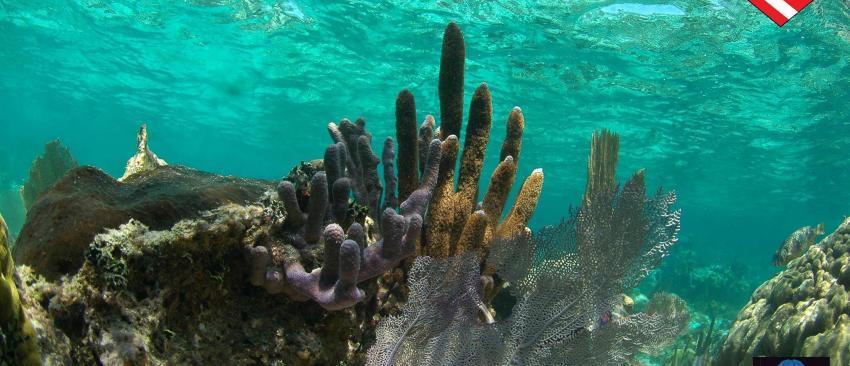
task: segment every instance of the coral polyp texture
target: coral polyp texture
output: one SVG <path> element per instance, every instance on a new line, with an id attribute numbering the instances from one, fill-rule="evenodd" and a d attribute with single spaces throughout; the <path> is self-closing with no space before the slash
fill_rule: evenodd
<path id="1" fill-rule="evenodd" d="M 410 295 L 401 315 L 385 318 L 376 330 L 377 342 L 368 352 L 369 365 L 577 365 L 628 364 L 638 352 L 655 352 L 667 345 L 683 330 L 688 318 L 681 300 L 675 306 L 657 307 L 651 312 L 630 314 L 616 309 L 622 307 L 623 292 L 635 285 L 656 266 L 676 241 L 679 225 L 679 212 L 671 209 L 676 196 L 660 192 L 651 198 L 646 198 L 643 172 L 639 171 L 618 191 L 614 177 L 618 147 L 617 136 L 604 131 L 593 136 L 585 199 L 579 209 L 560 225 L 545 228 L 535 235 L 526 229 L 516 235 L 495 238 L 487 263 L 509 284 L 508 288 L 514 303 L 508 317 L 492 323 L 479 321 L 479 310 L 485 299 L 479 279 L 480 263 L 474 251 L 444 259 L 418 257 L 410 273 Z"/>
<path id="2" fill-rule="evenodd" d="M 482 203 L 478 201 L 480 180 L 492 123 L 492 99 L 487 85 L 483 83 L 474 91 L 470 104 L 464 143 L 459 166 L 456 165 L 463 111 L 463 93 L 465 45 L 462 33 L 455 23 L 450 23 L 444 33 L 440 73 L 439 88 L 441 117 L 438 136 L 444 141 L 439 176 L 426 220 L 425 244 L 422 250 L 423 254 L 443 258 L 470 251 L 476 251 L 485 254 L 494 237 L 506 237 L 517 234 L 524 230 L 536 207 L 543 181 L 542 169 L 535 170 L 523 183 L 514 205 L 506 217 L 502 219 L 508 196 L 515 181 L 521 148 L 521 142 L 525 121 L 521 109 L 516 106 L 510 113 L 507 120 L 506 136 L 500 153 L 500 162 L 493 173 Z M 433 119 L 428 117 L 421 127 L 423 136 L 433 129 Z M 397 102 L 397 106 L 406 107 L 413 104 Z M 456 169 L 458 174 L 457 188 L 454 184 Z M 409 115 L 397 111 L 397 115 Z"/>
<path id="3" fill-rule="evenodd" d="M 846 220 L 832 233 L 813 246 L 799 258 L 791 261 L 786 268 L 754 291 L 749 302 L 738 314 L 716 359 L 717 365 L 749 365 L 753 356 L 829 356 L 833 365 L 845 365 L 850 363 L 850 290 L 850 218 Z"/>
<path id="4" fill-rule="evenodd" d="M 6 222 L 0 214 L 0 365 L 41 365 L 41 359 L 34 329 L 21 303 L 21 295 L 15 282 L 15 262 L 12 258 L 12 254 L 9 248 L 9 231 L 6 227 Z"/>

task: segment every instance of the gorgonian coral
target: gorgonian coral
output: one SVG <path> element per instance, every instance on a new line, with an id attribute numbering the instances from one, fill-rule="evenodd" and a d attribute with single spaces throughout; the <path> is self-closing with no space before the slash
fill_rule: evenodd
<path id="1" fill-rule="evenodd" d="M 459 184 L 456 192 L 454 185 L 455 162 L 458 154 L 462 109 L 465 44 L 459 28 L 451 22 L 444 33 L 439 87 L 441 110 L 441 124 L 438 130 L 434 118 L 428 115 L 417 131 L 414 96 L 407 90 L 400 91 L 396 100 L 396 118 L 397 158 L 394 138 L 386 137 L 380 159 L 372 150 L 372 135 L 367 132 L 365 120 L 330 122 L 327 128 L 333 144 L 326 148 L 322 165 L 324 170 L 310 177 L 309 192 L 287 180 L 280 183 L 276 193 L 288 212 L 287 221 L 279 232 L 286 239 L 284 243 L 271 242 L 250 248 L 252 267 L 251 283 L 273 293 L 285 292 L 298 298 L 309 298 L 331 310 L 348 307 L 360 300 L 363 294 L 355 285 L 389 270 L 414 253 L 418 245 L 420 253 L 440 257 L 471 251 L 485 254 L 494 237 L 507 238 L 524 230 L 536 207 L 543 181 L 542 170 L 535 170 L 524 183 L 515 204 L 505 219 L 501 219 L 517 170 L 524 120 L 521 110 L 515 107 L 508 117 L 507 136 L 500 155 L 501 162 L 494 173 L 483 202 L 478 204 L 478 188 L 492 120 L 492 103 L 486 84 L 482 84 L 473 96 L 459 172 Z M 301 251 L 322 247 L 323 266 L 308 272 L 301 263 Z M 378 172 L 378 163 L 383 167 L 383 187 Z M 362 207 L 367 215 L 359 215 Z"/>
<path id="2" fill-rule="evenodd" d="M 535 235 L 526 230 L 515 236 L 496 238 L 491 248 L 487 264 L 509 284 L 510 293 L 516 302 L 506 319 L 491 324 L 479 322 L 477 311 L 484 300 L 478 280 L 479 266 L 473 252 L 443 260 L 419 257 L 411 270 L 409 300 L 400 316 L 386 318 L 376 331 L 378 341 L 369 352 L 369 363 L 376 365 L 519 365 L 625 364 L 636 352 L 655 352 L 680 332 L 686 319 L 678 312 L 619 314 L 612 311 L 623 291 L 637 284 L 655 266 L 675 242 L 679 226 L 679 212 L 670 210 L 676 196 L 660 192 L 650 199 L 646 197 L 642 170 L 638 172 L 618 191 L 614 178 L 618 147 L 618 136 L 604 132 L 593 137 L 585 198 L 580 208 L 559 225 L 545 228 Z"/>
<path id="3" fill-rule="evenodd" d="M 44 154 L 36 158 L 31 165 L 28 178 L 21 188 L 20 192 L 26 209 L 29 209 L 39 196 L 59 180 L 70 170 L 77 167 L 77 163 L 72 156 L 69 149 L 61 144 L 58 139 L 46 144 Z"/>

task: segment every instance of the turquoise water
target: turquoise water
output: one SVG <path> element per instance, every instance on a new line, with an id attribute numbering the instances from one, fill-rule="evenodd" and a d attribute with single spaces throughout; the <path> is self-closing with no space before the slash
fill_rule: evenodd
<path id="1" fill-rule="evenodd" d="M 391 4 L 368 1 L 138 1 L 0 0 L 0 187 L 11 192 L 24 180 L 30 163 L 48 140 L 59 137 L 81 164 L 95 165 L 118 177 L 135 148 L 135 133 L 140 123 L 148 122 L 152 149 L 165 160 L 213 172 L 271 179 L 282 177 L 297 161 L 320 157 L 329 141 L 325 123 L 364 115 L 373 134 L 379 137 L 394 134 L 394 97 L 400 89 L 409 88 L 417 98 L 418 118 L 439 113 L 436 87 L 442 31 L 448 20 L 458 21 L 467 41 L 467 101 L 478 82 L 486 81 L 493 92 L 495 119 L 485 172 L 494 168 L 508 112 L 515 104 L 522 107 L 527 121 L 520 175 L 542 166 L 547 177 L 534 226 L 555 222 L 582 197 L 591 131 L 605 126 L 621 134 L 620 177 L 646 167 L 649 185 L 676 189 L 683 214 L 680 248 L 692 249 L 704 262 L 725 264 L 735 257 L 754 266 L 764 276 L 772 271 L 771 256 L 781 241 L 796 228 L 825 221 L 828 233 L 850 210 L 850 114 L 844 103 L 850 98 L 850 9 L 843 1 L 817 0 L 782 29 L 744 1 L 491 1 L 399 1 Z M 14 230 L 22 219 L 6 216 Z"/>

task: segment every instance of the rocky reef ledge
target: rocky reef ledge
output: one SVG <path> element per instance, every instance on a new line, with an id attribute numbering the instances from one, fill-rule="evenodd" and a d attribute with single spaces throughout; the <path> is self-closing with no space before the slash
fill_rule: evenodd
<path id="1" fill-rule="evenodd" d="M 107 229 L 117 228 L 132 218 L 155 230 L 166 230 L 182 219 L 197 217 L 200 212 L 213 209 L 228 203 L 242 204 L 257 201 L 263 193 L 273 188 L 274 184 L 270 182 L 217 175 L 177 165 L 165 165 L 133 174 L 120 182 L 99 169 L 88 166 L 73 169 L 40 196 L 33 204 L 14 248 L 14 256 L 17 263 L 29 265 L 38 273 L 51 280 L 57 279 L 62 275 L 75 273 L 83 264 L 83 254 L 95 236 Z"/>
<path id="2" fill-rule="evenodd" d="M 833 365 L 845 365 L 850 364 L 850 292 L 850 218 L 847 218 L 835 231 L 810 248 L 803 256 L 789 263 L 787 268 L 763 284 L 754 292 L 750 301 L 739 313 L 719 354 L 715 365 L 751 365 L 751 356 L 829 356 Z"/>
<path id="3" fill-rule="evenodd" d="M 327 312 L 309 302 L 292 301 L 286 296 L 268 296 L 262 289 L 245 285 L 249 267 L 245 251 L 246 245 L 268 234 L 266 225 L 279 214 L 259 203 L 246 205 L 230 204 L 203 213 L 196 218 L 182 220 L 166 230 L 153 230 L 136 219 L 96 236 L 85 252 L 86 259 L 78 274 L 50 283 L 24 265 L 18 269 L 25 294 L 24 307 L 38 330 L 40 347 L 58 364 L 148 365 L 153 364 L 214 364 L 226 359 L 232 365 L 263 364 L 307 365 L 312 364 L 354 363 L 363 351 L 359 350 L 366 323 L 365 304 L 342 311 Z"/>

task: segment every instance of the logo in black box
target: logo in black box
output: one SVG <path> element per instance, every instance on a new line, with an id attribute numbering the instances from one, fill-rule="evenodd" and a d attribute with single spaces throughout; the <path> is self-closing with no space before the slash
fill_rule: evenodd
<path id="1" fill-rule="evenodd" d="M 753 357 L 753 366 L 830 366 L 830 362 L 828 357 Z"/>

